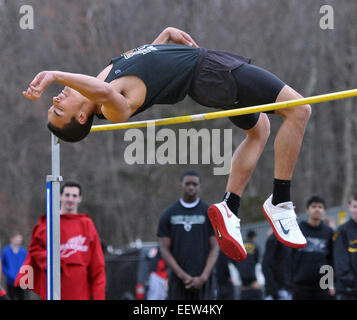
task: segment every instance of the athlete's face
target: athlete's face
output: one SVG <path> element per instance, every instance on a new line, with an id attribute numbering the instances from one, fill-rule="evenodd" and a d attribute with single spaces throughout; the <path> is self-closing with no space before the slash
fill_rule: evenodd
<path id="1" fill-rule="evenodd" d="M 357 222 L 357 200 L 351 200 L 349 204 L 349 209 L 351 216 L 352 219 Z"/>
<path id="2" fill-rule="evenodd" d="M 82 103 L 81 95 L 76 91 L 66 86 L 56 97 L 53 97 L 53 105 L 49 108 L 48 113 L 48 121 L 53 125 L 59 128 L 61 128 L 65 125 L 70 122 L 73 116 L 76 118 L 78 117 L 79 113 Z"/>
<path id="3" fill-rule="evenodd" d="M 183 194 L 184 198 L 188 198 L 192 199 L 197 198 L 200 187 L 200 181 L 199 177 L 195 176 L 185 176 L 182 181 L 181 185 L 183 190 Z"/>
<path id="4" fill-rule="evenodd" d="M 79 188 L 75 187 L 65 187 L 62 193 L 60 198 L 61 202 L 61 212 L 64 213 L 77 213 L 78 211 L 78 207 L 82 199 L 80 195 L 80 193 Z"/>
<path id="5" fill-rule="evenodd" d="M 323 204 L 318 202 L 312 202 L 307 209 L 307 212 L 309 216 L 309 218 L 315 221 L 320 221 L 324 218 L 325 212 L 325 208 Z"/>

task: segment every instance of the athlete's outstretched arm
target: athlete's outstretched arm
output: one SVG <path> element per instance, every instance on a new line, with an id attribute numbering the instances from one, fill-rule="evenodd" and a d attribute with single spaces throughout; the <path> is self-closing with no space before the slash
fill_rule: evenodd
<path id="1" fill-rule="evenodd" d="M 109 91 L 112 90 L 111 86 L 107 83 L 94 77 L 89 76 L 85 75 L 66 72 L 56 71 L 42 71 L 36 75 L 30 84 L 27 91 L 23 91 L 23 95 L 27 98 L 31 100 L 35 100 L 40 98 L 42 94 L 46 89 L 52 82 L 57 82 L 69 87 L 77 91 L 90 100 L 97 103 L 101 102 L 107 96 Z"/>
<path id="2" fill-rule="evenodd" d="M 132 113 L 129 103 L 124 96 L 117 92 L 115 90 L 110 84 L 97 78 L 85 75 L 58 71 L 41 71 L 30 84 L 27 91 L 23 91 L 23 95 L 27 98 L 31 100 L 39 99 L 47 87 L 53 82 L 58 82 L 77 91 L 90 100 L 95 103 L 102 106 L 102 112 L 107 119 L 114 122 L 122 122 L 127 120 Z"/>
<path id="3" fill-rule="evenodd" d="M 164 29 L 160 34 L 152 43 L 153 44 L 168 44 L 170 41 L 176 44 L 178 44 L 196 47 L 197 48 L 198 46 L 194 40 L 192 39 L 190 35 L 183 31 L 179 29 L 171 27 L 167 27 L 169 28 Z"/>

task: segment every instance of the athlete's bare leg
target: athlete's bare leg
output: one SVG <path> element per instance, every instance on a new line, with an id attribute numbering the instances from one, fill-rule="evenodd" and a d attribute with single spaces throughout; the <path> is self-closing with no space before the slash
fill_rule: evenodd
<path id="1" fill-rule="evenodd" d="M 261 113 L 257 123 L 253 128 L 245 131 L 247 135 L 243 142 L 238 147 L 233 154 L 231 170 L 227 184 L 226 191 L 241 196 L 255 168 L 264 148 L 270 133 L 270 123 L 267 114 Z"/>
<path id="2" fill-rule="evenodd" d="M 257 124 L 251 129 L 246 131 L 247 136 L 234 153 L 232 161 L 232 166 L 226 189 L 225 201 L 209 206 L 208 214 L 216 235 L 217 240 L 222 251 L 234 260 L 244 260 L 247 255 L 240 232 L 240 222 L 237 216 L 241 196 L 254 170 L 263 150 L 270 133 L 269 119 L 266 114 L 260 114 Z M 279 110 L 275 112 L 283 117 L 283 122 L 274 141 L 275 163 L 274 178 L 281 183 L 289 183 L 283 188 L 290 188 L 290 182 L 298 156 L 307 123 L 311 113 L 310 105 L 303 105 Z M 278 203 L 286 206 L 280 206 L 273 204 L 270 196 L 263 205 L 263 211 L 273 228 L 275 234 L 282 243 L 295 248 L 305 247 L 307 243 L 296 221 L 296 216 L 292 204 L 288 199 Z M 302 98 L 299 94 L 288 86 L 284 86 L 277 97 L 276 102 Z M 274 184 L 274 194 L 281 192 L 276 192 Z"/>
<path id="3" fill-rule="evenodd" d="M 284 180 L 291 180 L 301 146 L 306 126 L 311 113 L 311 107 L 308 105 L 294 107 L 276 110 L 275 113 L 281 115 L 284 119 L 275 139 L 274 145 L 275 155 L 275 163 L 274 178 Z M 246 130 L 247 136 L 234 153 L 232 160 L 232 169 L 228 181 L 226 191 L 241 196 L 254 170 L 268 138 L 270 131 L 269 120 L 265 114 L 260 114 L 260 117 L 256 125 L 251 130 Z M 277 97 L 276 102 L 291 100 L 302 98 L 303 97 L 290 87 L 285 85 Z"/>
<path id="4" fill-rule="evenodd" d="M 276 136 L 274 144 L 275 158 L 275 163 L 274 178 L 282 180 L 291 180 L 301 146 L 307 123 L 311 114 L 311 109 L 310 105 L 303 105 L 294 107 L 276 110 L 275 113 L 281 115 L 284 119 L 282 124 Z M 302 96 L 293 89 L 286 85 L 282 89 L 277 98 L 276 102 L 291 100 L 302 98 Z"/>
<path id="5" fill-rule="evenodd" d="M 278 110 L 275 112 L 283 117 L 283 122 L 276 136 L 274 144 L 275 155 L 274 186 L 273 195 L 266 200 L 263 205 L 263 212 L 271 225 L 277 239 L 285 245 L 295 248 L 302 248 L 307 245 L 307 241 L 300 229 L 296 219 L 293 203 L 290 199 L 290 181 L 293 174 L 305 131 L 307 123 L 311 114 L 311 107 L 307 105 L 293 107 Z M 284 86 L 277 98 L 277 101 L 283 101 L 302 98 L 297 92 L 288 86 Z"/>

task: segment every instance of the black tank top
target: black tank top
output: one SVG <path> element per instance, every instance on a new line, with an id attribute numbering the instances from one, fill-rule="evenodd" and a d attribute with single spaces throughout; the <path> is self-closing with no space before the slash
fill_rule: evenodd
<path id="1" fill-rule="evenodd" d="M 114 65 L 105 80 L 108 83 L 116 79 L 126 75 L 134 75 L 138 77 L 145 83 L 147 90 L 146 97 L 144 103 L 133 115 L 143 111 L 155 104 L 174 104 L 184 99 L 188 92 L 192 79 L 195 67 L 197 63 L 200 51 L 198 48 L 175 44 L 155 45 L 147 44 L 122 54 L 119 57 L 113 58 L 110 63 Z"/>

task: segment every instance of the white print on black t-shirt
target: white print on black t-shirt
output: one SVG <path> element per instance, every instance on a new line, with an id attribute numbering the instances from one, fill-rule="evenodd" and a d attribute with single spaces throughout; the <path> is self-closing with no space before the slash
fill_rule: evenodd
<path id="1" fill-rule="evenodd" d="M 320 253 L 324 253 L 326 250 L 327 244 L 327 240 L 325 239 L 310 237 L 306 237 L 307 241 L 307 246 L 301 249 L 299 249 L 300 251 L 309 252 Z"/>
<path id="2" fill-rule="evenodd" d="M 157 51 L 158 49 L 151 45 L 145 45 L 131 50 L 124 53 L 123 52 L 123 57 L 126 59 L 128 59 L 138 54 L 142 54 L 144 55 L 153 51 Z"/>
<path id="3" fill-rule="evenodd" d="M 81 235 L 79 235 L 68 239 L 68 240 L 65 244 L 61 244 L 60 247 L 60 254 L 61 258 L 66 258 L 72 255 L 77 252 L 87 252 L 88 250 L 88 246 L 84 244 L 87 238 Z"/>
<path id="4" fill-rule="evenodd" d="M 191 231 L 193 223 L 194 224 L 204 224 L 206 219 L 207 218 L 203 215 L 174 215 L 176 216 L 172 216 L 170 220 L 171 224 L 181 224 L 184 226 L 184 230 L 188 232 Z"/>

